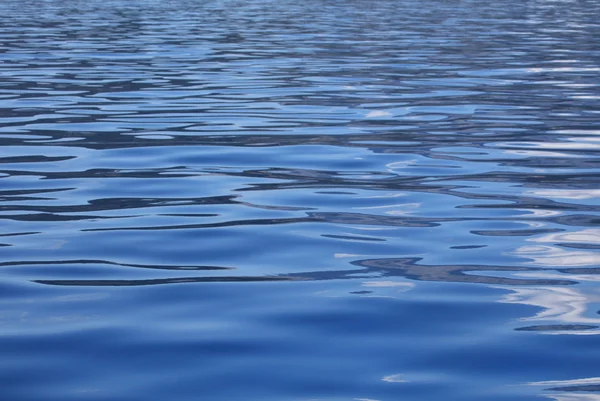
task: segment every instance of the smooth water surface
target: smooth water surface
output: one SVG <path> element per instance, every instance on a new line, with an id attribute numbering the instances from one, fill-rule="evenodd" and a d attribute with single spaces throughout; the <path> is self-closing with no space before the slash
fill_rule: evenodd
<path id="1" fill-rule="evenodd" d="M 600 401 L 600 17 L 600 1 L 288 0 L 2 0 L 0 8 L 0 400 L 13 401 L 123 400 L 128 401 L 493 401 L 523 400 Z"/>

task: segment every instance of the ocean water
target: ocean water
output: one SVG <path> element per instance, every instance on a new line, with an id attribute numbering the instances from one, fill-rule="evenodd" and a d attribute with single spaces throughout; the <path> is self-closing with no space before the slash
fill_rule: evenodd
<path id="1" fill-rule="evenodd" d="M 1 0 L 0 11 L 0 401 L 599 401 L 600 393 L 600 1 L 594 0 L 372 0 L 162 0 Z"/>

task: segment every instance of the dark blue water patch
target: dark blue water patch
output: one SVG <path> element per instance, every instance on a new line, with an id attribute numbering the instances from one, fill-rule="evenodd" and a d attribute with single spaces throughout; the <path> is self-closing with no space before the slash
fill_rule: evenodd
<path id="1" fill-rule="evenodd" d="M 530 326 L 522 327 L 514 329 L 520 331 L 553 331 L 551 332 L 558 331 L 574 331 L 591 330 L 599 328 L 598 326 L 588 325 L 538 325 L 536 326 Z"/>
<path id="2" fill-rule="evenodd" d="M 459 245 L 450 247 L 452 249 L 461 250 L 474 249 L 483 248 L 487 246 L 485 245 Z"/>

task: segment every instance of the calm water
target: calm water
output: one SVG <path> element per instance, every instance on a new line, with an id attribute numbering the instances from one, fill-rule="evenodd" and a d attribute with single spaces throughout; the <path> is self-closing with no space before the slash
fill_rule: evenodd
<path id="1" fill-rule="evenodd" d="M 512 401 L 522 400 L 599 401 L 600 392 L 600 1 L 316 0 L 298 1 L 2 0 L 0 10 L 0 400 L 13 401 L 123 400 L 128 401 Z"/>

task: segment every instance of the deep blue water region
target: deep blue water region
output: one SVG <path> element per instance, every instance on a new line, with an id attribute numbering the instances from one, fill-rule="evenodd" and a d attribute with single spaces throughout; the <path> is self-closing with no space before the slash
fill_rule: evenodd
<path id="1" fill-rule="evenodd" d="M 0 11 L 0 401 L 600 401 L 600 0 L 337 0 L 1 0 Z"/>

